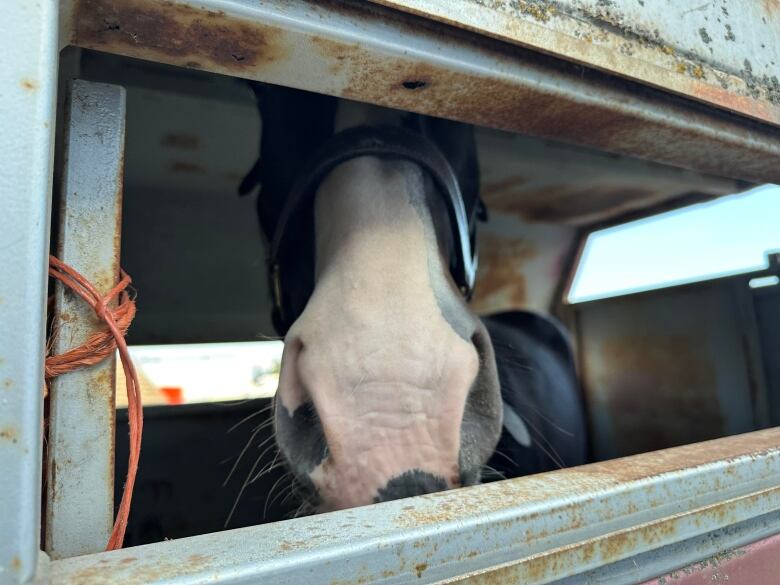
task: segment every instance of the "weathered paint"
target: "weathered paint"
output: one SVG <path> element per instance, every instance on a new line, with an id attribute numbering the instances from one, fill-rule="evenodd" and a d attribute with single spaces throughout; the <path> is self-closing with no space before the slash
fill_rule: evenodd
<path id="1" fill-rule="evenodd" d="M 780 53 L 776 41 L 776 32 L 780 26 L 780 15 L 773 0 L 746 3 L 738 0 L 722 0 L 692 4 L 673 0 L 643 0 L 639 2 L 614 0 L 470 0 L 454 3 L 444 0 L 373 0 L 378 3 L 534 49 L 615 74 L 776 125 L 780 123 Z"/>
<path id="2" fill-rule="evenodd" d="M 0 215 L 0 584 L 8 585 L 33 581 L 38 561 L 41 499 L 41 462 L 43 407 L 43 364 L 45 349 L 46 274 L 49 243 L 49 223 L 52 179 L 56 84 L 58 65 L 58 27 L 59 3 L 54 0 L 42 0 L 38 2 L 14 2 L 4 6 L 0 27 L 0 135 L 0 200 L 4 209 Z"/>
<path id="3" fill-rule="evenodd" d="M 714 583 L 729 583 L 729 585 L 747 585 L 770 584 L 776 582 L 780 573 L 780 534 L 779 534 L 739 548 L 723 550 L 719 553 L 646 582 L 641 585 L 710 585 Z"/>
<path id="4" fill-rule="evenodd" d="M 149 0 L 74 0 L 69 40 L 75 45 L 129 56 L 301 88 L 411 111 L 416 111 L 619 153 L 721 176 L 764 182 L 780 181 L 780 172 L 775 162 L 780 153 L 780 134 L 768 127 L 745 127 L 743 122 L 683 103 L 603 75 L 502 44 L 475 39 L 443 27 L 422 27 L 408 16 L 361 3 L 268 1 L 260 4 L 243 0 L 216 3 L 156 2 Z"/>
<path id="5" fill-rule="evenodd" d="M 480 128 L 476 132 L 479 151 L 482 186 L 481 195 L 490 210 L 515 216 L 525 223 L 564 224 L 570 226 L 588 226 L 627 214 L 681 202 L 694 194 L 704 199 L 741 191 L 746 184 L 626 157 L 616 157 L 519 135 Z"/>
<path id="6" fill-rule="evenodd" d="M 339 512 L 111 552 L 55 561 L 52 567 L 53 584 L 113 582 L 132 583 L 206 582 L 247 583 L 266 581 L 282 585 L 294 583 L 406 583 L 411 579 L 421 583 L 474 578 L 479 582 L 504 582 L 543 583 L 577 574 L 769 514 L 780 511 L 780 430 L 776 429 L 491 484 L 438 493 Z M 676 566 L 659 564 L 646 578 Z"/>
<path id="7" fill-rule="evenodd" d="M 751 351 L 745 340 L 754 334 L 748 326 L 750 314 L 740 315 L 739 296 L 751 294 L 743 280 L 724 279 L 678 288 L 647 292 L 575 305 L 577 337 L 583 383 L 592 424 L 594 455 L 600 458 L 614 457 L 749 431 L 756 426 L 756 410 L 762 409 L 759 397 L 765 393 L 758 370 L 760 364 L 751 358 Z"/>
<path id="8" fill-rule="evenodd" d="M 491 211 L 489 221 L 478 229 L 479 265 L 472 306 L 480 315 L 507 310 L 525 309 L 548 312 L 553 304 L 557 285 L 562 273 L 562 265 L 575 241 L 576 231 L 573 227 L 549 224 L 523 222 L 518 217 Z"/>
<path id="9" fill-rule="evenodd" d="M 104 550 L 112 530 L 114 495 L 115 361 L 113 357 L 97 365 L 59 376 L 52 381 L 49 414 L 49 440 L 47 444 L 47 496 L 45 549 L 52 558 L 60 558 Z M 64 168 L 61 198 L 58 258 L 72 266 L 89 280 L 101 294 L 107 294 L 118 281 L 119 269 L 125 124 L 125 92 L 121 87 L 76 80 L 71 84 L 66 119 Z M 79 297 L 57 283 L 52 353 L 59 355 L 83 343 L 102 327 L 92 309 Z"/>

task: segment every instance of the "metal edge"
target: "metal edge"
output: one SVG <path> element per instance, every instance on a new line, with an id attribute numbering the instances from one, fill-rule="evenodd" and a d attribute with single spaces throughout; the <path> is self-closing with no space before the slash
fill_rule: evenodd
<path id="1" fill-rule="evenodd" d="M 103 550 L 111 533 L 114 506 L 115 358 L 111 357 L 96 365 L 58 376 L 51 384 L 47 457 L 47 492 L 45 549 L 53 559 Z M 58 257 L 84 275 L 101 294 L 107 294 L 119 278 L 119 269 L 125 130 L 125 89 L 118 86 L 75 80 L 69 86 L 64 151 L 65 167 L 62 180 Z M 104 328 L 84 301 L 58 283 L 55 287 L 55 303 L 53 352 L 61 354 L 84 342 L 94 333 Z"/>
<path id="2" fill-rule="evenodd" d="M 728 71 L 722 70 L 701 60 L 677 51 L 656 39 L 640 39 L 645 42 L 633 42 L 636 35 L 633 31 L 623 30 L 606 21 L 592 27 L 598 34 L 587 34 L 579 38 L 570 31 L 585 24 L 584 19 L 539 3 L 527 2 L 527 9 L 511 14 L 473 2 L 461 2 L 457 7 L 447 0 L 371 0 L 375 3 L 533 49 L 636 81 L 732 112 L 775 125 L 780 125 L 780 107 L 769 92 Z M 622 43 L 623 52 L 612 46 L 602 46 L 593 40 L 593 35 L 613 39 L 613 44 Z M 758 95 L 750 96 L 751 91 Z"/>
<path id="3" fill-rule="evenodd" d="M 41 497 L 41 462 L 47 275 L 56 99 L 59 4 L 55 0 L 13 2 L 4 8 L 0 26 L 0 129 L 0 198 L 3 208 L 0 218 L 0 362 L 0 527 L 0 584 L 25 583 L 34 580 L 38 561 Z"/>
<path id="4" fill-rule="evenodd" d="M 57 584 L 110 582 L 137 583 L 204 583 L 216 580 L 225 583 L 250 583 L 264 580 L 278 584 L 299 583 L 405 583 L 411 579 L 424 584 L 471 575 L 487 569 L 529 583 L 549 582 L 692 538 L 780 510 L 780 428 L 512 480 L 380 504 L 362 508 L 64 560 L 52 563 L 52 582 Z"/>
<path id="5" fill-rule="evenodd" d="M 289 86 L 404 110 L 420 112 L 650 160 L 707 173 L 758 182 L 779 182 L 780 133 L 775 129 L 636 84 L 503 43 L 367 3 L 299 0 L 295 2 L 269 0 L 259 4 L 245 0 L 175 1 L 162 4 L 148 0 L 75 0 L 71 25 L 71 43 L 86 48 L 222 74 Z"/>

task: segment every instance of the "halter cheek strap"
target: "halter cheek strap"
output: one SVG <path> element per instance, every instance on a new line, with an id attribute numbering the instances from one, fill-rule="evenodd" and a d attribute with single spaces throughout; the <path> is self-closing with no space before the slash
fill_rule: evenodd
<path id="1" fill-rule="evenodd" d="M 302 261 L 297 255 L 304 253 L 314 256 L 314 249 L 302 251 L 291 242 L 306 210 L 311 209 L 317 188 L 322 180 L 338 165 L 351 159 L 363 156 L 374 156 L 408 160 L 418 164 L 429 173 L 445 201 L 453 232 L 454 249 L 450 261 L 450 271 L 463 296 L 468 300 L 472 296 L 477 266 L 475 234 L 476 209 L 468 215 L 455 173 L 448 161 L 435 144 L 421 134 L 401 127 L 389 126 L 373 126 L 348 129 L 333 136 L 304 167 L 288 196 L 273 236 L 269 260 L 272 292 L 274 300 L 274 319 L 276 327 L 284 334 L 303 310 L 303 306 L 292 306 L 287 292 L 295 283 L 291 282 L 292 263 Z M 311 295 L 311 289 L 305 298 Z"/>

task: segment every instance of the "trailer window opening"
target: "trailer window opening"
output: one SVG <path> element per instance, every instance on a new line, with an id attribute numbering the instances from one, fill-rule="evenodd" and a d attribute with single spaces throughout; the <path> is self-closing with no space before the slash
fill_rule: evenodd
<path id="1" fill-rule="evenodd" d="M 766 267 L 766 253 L 780 249 L 780 232 L 777 228 L 777 219 L 780 215 L 780 186 L 765 185 L 746 192 L 598 231 L 589 235 L 567 299 L 570 304 L 667 287 L 762 269 Z"/>
<path id="2" fill-rule="evenodd" d="M 278 381 L 283 345 L 283 341 L 258 341 L 254 342 L 212 343 L 130 346 L 130 352 L 139 375 L 144 406 L 222 402 L 269 398 L 275 394 Z M 127 408 L 127 398 L 124 392 L 124 373 L 117 359 L 117 384 L 116 403 L 118 408 Z"/>

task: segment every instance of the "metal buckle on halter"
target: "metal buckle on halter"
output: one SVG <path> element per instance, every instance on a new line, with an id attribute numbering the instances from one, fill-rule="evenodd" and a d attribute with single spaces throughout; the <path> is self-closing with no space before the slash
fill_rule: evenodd
<path id="1" fill-rule="evenodd" d="M 281 288 L 280 269 L 279 265 L 275 263 L 271 268 L 271 279 L 274 307 L 280 319 L 284 320 L 284 313 L 283 309 Z"/>

